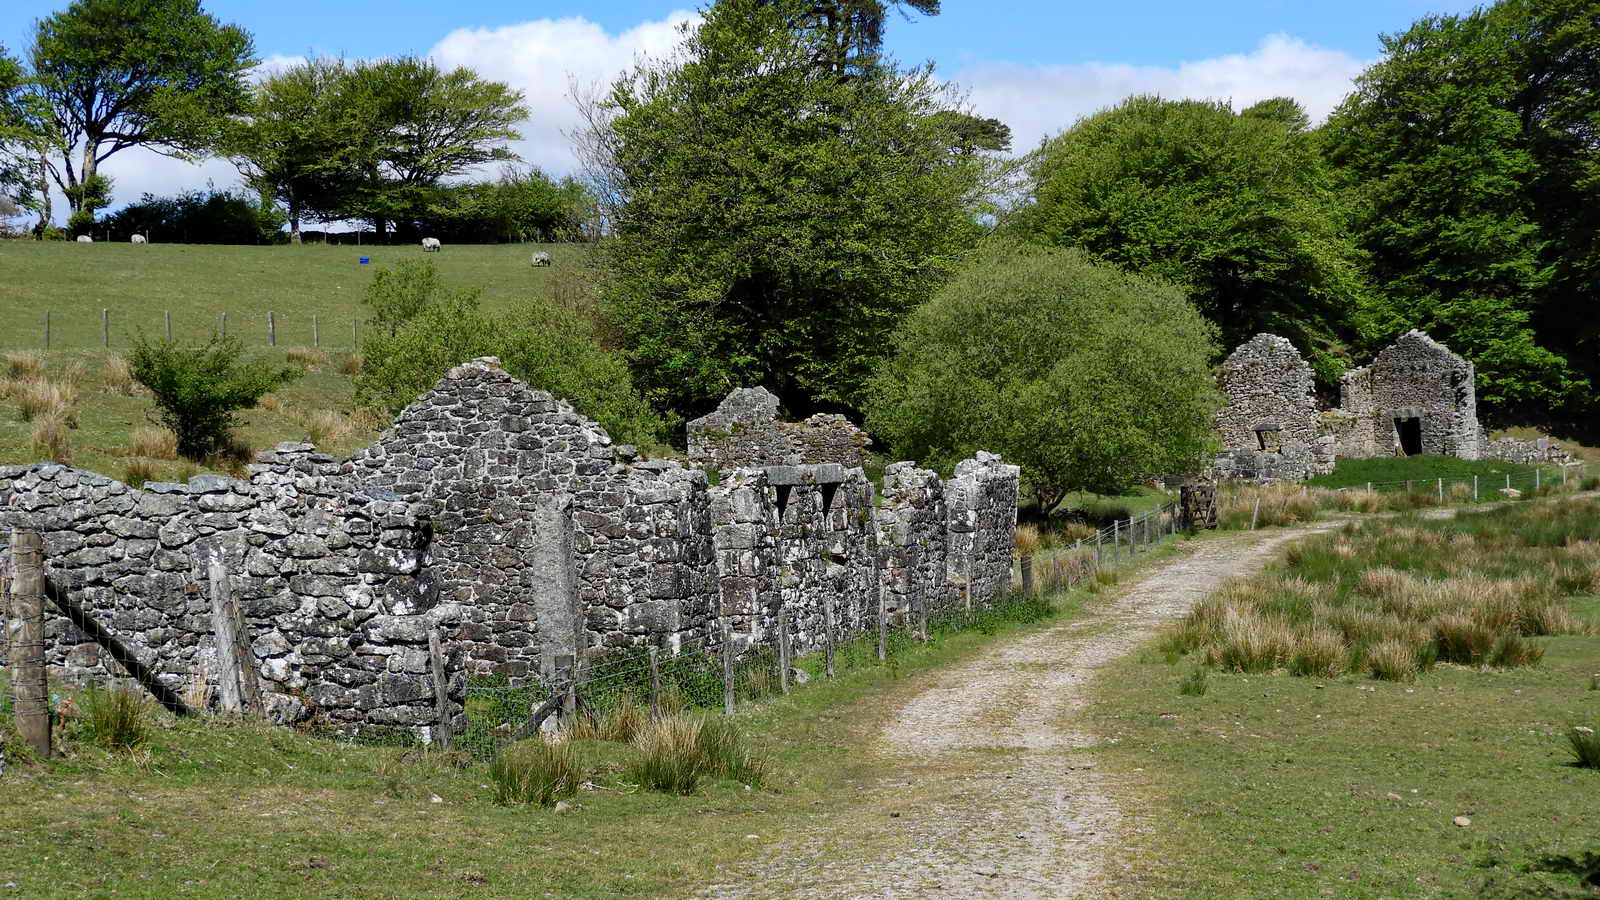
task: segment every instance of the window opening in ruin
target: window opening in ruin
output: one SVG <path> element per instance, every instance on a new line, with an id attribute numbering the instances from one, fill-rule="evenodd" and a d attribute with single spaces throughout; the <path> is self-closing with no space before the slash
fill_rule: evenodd
<path id="1" fill-rule="evenodd" d="M 1407 456 L 1422 454 L 1422 425 L 1420 417 L 1409 417 L 1395 419 L 1395 426 L 1403 454 Z"/>
<path id="2" fill-rule="evenodd" d="M 821 493 L 822 505 L 823 512 L 826 513 L 830 511 L 839 485 L 836 483 L 823 483 L 819 485 Z"/>
<path id="3" fill-rule="evenodd" d="M 1281 423 L 1263 423 L 1257 425 L 1254 430 L 1258 438 L 1259 450 L 1263 452 L 1277 452 L 1281 446 L 1281 437 L 1280 432 L 1282 427 Z"/>
<path id="4" fill-rule="evenodd" d="M 777 517 L 780 523 L 781 523 L 789 501 L 790 493 L 792 486 L 788 485 L 775 485 L 776 497 Z"/>

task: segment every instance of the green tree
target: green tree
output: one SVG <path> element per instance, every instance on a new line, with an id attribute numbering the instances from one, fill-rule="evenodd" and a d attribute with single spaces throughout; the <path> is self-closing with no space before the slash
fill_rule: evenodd
<path id="1" fill-rule="evenodd" d="M 1098 260 L 1182 286 L 1204 314 L 1219 326 L 1225 344 L 1232 346 L 1263 330 L 1278 333 L 1311 350 L 1312 363 L 1323 383 L 1335 383 L 1345 367 L 1341 340 L 1351 331 L 1347 318 L 1366 298 L 1360 257 L 1349 234 L 1328 171 L 1302 108 L 1287 98 L 1268 100 L 1236 114 L 1227 103 L 1136 96 L 1081 121 L 1045 143 L 1028 161 L 1033 201 L 1018 214 L 1013 228 L 1032 241 L 1081 248 Z"/>
<path id="2" fill-rule="evenodd" d="M 1024 482 L 1045 512 L 1054 508 L 1069 491 L 1115 493 L 1154 473 L 1195 470 L 1214 447 L 1212 418 L 1220 402 L 1209 368 L 1217 331 L 1176 288 L 1094 262 L 1079 250 L 996 243 L 904 322 L 893 337 L 894 354 L 871 380 L 867 425 L 901 457 L 925 460 L 943 469 L 983 448 L 1022 466 Z"/>
<path id="3" fill-rule="evenodd" d="M 244 75 L 254 63 L 251 37 L 241 27 L 223 24 L 201 10 L 198 0 L 75 0 L 65 10 L 37 21 L 31 55 L 33 86 L 48 108 L 48 129 L 55 151 L 48 168 L 75 213 L 95 202 L 100 190 L 95 181 L 99 165 L 122 149 L 141 145 L 184 158 L 204 155 L 220 144 L 224 120 L 243 106 L 246 96 Z"/>
<path id="4" fill-rule="evenodd" d="M 363 301 L 375 312 L 362 346 L 363 367 L 355 379 L 356 402 L 396 413 L 415 400 L 452 367 L 481 356 L 497 356 L 508 371 L 532 386 L 572 402 L 577 410 L 597 420 L 618 441 L 649 445 L 659 442 L 665 427 L 661 419 L 635 390 L 623 359 L 601 348 L 591 324 L 574 312 L 542 301 L 527 302 L 510 314 L 489 315 L 480 309 L 478 290 L 453 287 L 440 280 L 430 261 L 413 261 L 391 270 L 379 270 Z"/>
<path id="5" fill-rule="evenodd" d="M 350 187 L 358 178 L 350 118 L 338 100 L 338 91 L 349 70 L 341 60 L 322 58 L 308 61 L 261 80 L 252 90 L 248 104 L 228 132 L 227 154 L 249 184 L 285 206 L 292 243 L 299 243 L 303 218 L 330 219 L 338 212 Z"/>
<path id="6" fill-rule="evenodd" d="M 723 0 L 706 9 L 704 23 L 686 34 L 675 59 L 637 64 L 598 99 L 583 106 L 589 126 L 579 143 L 614 235 L 603 247 L 607 311 L 622 331 L 639 384 L 658 406 L 687 414 L 707 409 L 732 386 L 760 383 L 774 387 L 797 411 L 857 405 L 866 378 L 885 352 L 887 335 L 908 311 L 930 296 L 980 229 L 972 216 L 985 165 L 981 156 L 954 152 L 959 138 L 943 113 L 954 105 L 927 67 L 906 71 L 884 64 L 845 79 L 817 61 L 829 59 L 829 34 L 802 25 L 812 6 L 798 0 Z"/>
<path id="7" fill-rule="evenodd" d="M 1384 36 L 1385 58 L 1367 70 L 1324 129 L 1327 149 L 1355 209 L 1360 240 L 1371 256 L 1374 282 L 1384 289 L 1362 326 L 1368 345 L 1379 344 L 1412 327 L 1422 327 L 1477 364 L 1479 401 L 1497 414 L 1539 417 L 1581 395 L 1582 381 L 1569 365 L 1568 354 L 1586 355 L 1589 369 L 1596 372 L 1596 325 L 1600 183 L 1600 3 L 1596 0 L 1515 0 L 1459 16 L 1429 16 L 1401 34 Z"/>
<path id="8" fill-rule="evenodd" d="M 237 425 L 236 411 L 254 407 L 261 397 L 301 375 L 298 369 L 276 366 L 263 360 L 246 360 L 243 343 L 235 336 L 217 336 L 201 347 L 187 347 L 167 341 L 150 341 L 141 334 L 135 337 L 130 363 L 134 379 L 151 392 L 161 422 L 176 433 L 178 454 L 192 460 L 200 460 L 227 445 L 232 428 Z"/>

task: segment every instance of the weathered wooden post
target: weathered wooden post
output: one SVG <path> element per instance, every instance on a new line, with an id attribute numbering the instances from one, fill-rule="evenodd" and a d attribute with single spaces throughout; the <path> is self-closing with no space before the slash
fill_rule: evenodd
<path id="1" fill-rule="evenodd" d="M 652 719 L 657 719 L 661 718 L 661 692 L 660 688 L 659 651 L 657 647 L 651 646 L 648 650 L 650 681 L 650 707 Z"/>
<path id="2" fill-rule="evenodd" d="M 883 580 L 880 574 L 877 592 L 877 630 L 878 634 L 877 657 L 880 662 L 886 661 L 887 655 L 887 602 L 883 585 Z"/>
<path id="3" fill-rule="evenodd" d="M 734 678 L 734 652 L 730 623 L 725 615 L 721 620 L 723 687 L 724 713 L 729 716 L 734 714 L 736 704 Z"/>
<path id="4" fill-rule="evenodd" d="M 164 310 L 164 328 L 166 341 L 170 343 L 172 340 L 172 334 L 171 315 L 170 310 Z"/>
<path id="5" fill-rule="evenodd" d="M 1253 505 L 1250 529 L 1252 531 L 1256 530 L 1257 526 L 1261 499 L 1257 495 Z"/>
<path id="6" fill-rule="evenodd" d="M 313 348 L 320 348 L 319 323 L 317 314 L 312 314 L 312 326 Z"/>
<path id="7" fill-rule="evenodd" d="M 435 737 L 442 749 L 450 750 L 453 739 L 448 692 L 448 680 L 445 668 L 442 643 L 438 629 L 429 629 L 429 653 L 436 708 L 436 724 Z"/>
<path id="8" fill-rule="evenodd" d="M 1114 518 L 1113 537 L 1113 560 L 1114 564 L 1120 562 L 1120 539 L 1121 533 L 1120 524 L 1120 520 Z"/>
<path id="9" fill-rule="evenodd" d="M 101 321 L 102 343 L 103 348 L 109 348 L 109 309 L 102 307 L 101 314 Z"/>
<path id="10" fill-rule="evenodd" d="M 824 623 L 825 672 L 827 677 L 832 679 L 835 675 L 835 618 L 833 597 L 830 595 L 823 600 Z"/>
<path id="11" fill-rule="evenodd" d="M 1480 498 L 1479 491 L 1479 476 L 1475 474 L 1473 477 L 1473 499 L 1476 503 Z"/>
<path id="12" fill-rule="evenodd" d="M 777 655 L 778 661 L 780 690 L 783 694 L 787 694 L 789 690 L 790 644 L 787 607 L 780 601 L 778 615 L 778 651 Z"/>
<path id="13" fill-rule="evenodd" d="M 1536 492 L 1541 488 L 1541 471 L 1539 467 L 1535 465 L 1535 483 L 1534 487 Z"/>
<path id="14" fill-rule="evenodd" d="M 564 680 L 562 691 L 562 706 L 561 713 L 564 724 L 570 725 L 574 720 L 577 708 L 577 670 L 575 653 L 558 653 L 553 657 L 556 670 Z"/>
<path id="15" fill-rule="evenodd" d="M 51 313 L 48 309 L 45 311 L 44 324 L 44 349 L 49 350 L 51 342 Z"/>
<path id="16" fill-rule="evenodd" d="M 44 601 L 45 597 L 44 548 L 42 536 L 35 532 L 14 529 L 11 543 L 14 574 L 12 579 L 8 631 L 10 682 L 13 701 L 13 714 L 18 731 L 38 756 L 45 758 L 51 757 L 51 735 L 44 647 Z"/>
<path id="17" fill-rule="evenodd" d="M 1442 503 L 1444 499 L 1444 496 L 1442 484 L 1442 477 L 1439 477 L 1437 485 L 1437 495 L 1438 501 Z"/>
<path id="18" fill-rule="evenodd" d="M 269 346 L 276 346 L 276 338 L 275 317 L 273 311 L 267 311 L 267 327 Z"/>
<path id="19" fill-rule="evenodd" d="M 227 314 L 225 310 L 219 314 L 219 336 L 226 337 L 227 333 Z"/>
<path id="20" fill-rule="evenodd" d="M 217 664 L 219 706 L 223 712 L 243 712 L 242 677 L 237 652 L 239 643 L 235 630 L 235 622 L 230 608 L 231 588 L 228 572 L 220 557 L 214 557 L 209 561 L 208 572 L 211 598 L 214 650 Z"/>

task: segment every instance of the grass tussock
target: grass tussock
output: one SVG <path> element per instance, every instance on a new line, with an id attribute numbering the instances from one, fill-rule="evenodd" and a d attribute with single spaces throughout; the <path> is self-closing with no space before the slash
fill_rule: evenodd
<path id="1" fill-rule="evenodd" d="M 158 426 L 141 426 L 134 429 L 130 436 L 129 455 L 159 460 L 177 460 L 177 436 L 171 429 Z"/>
<path id="2" fill-rule="evenodd" d="M 295 348 L 287 351 L 286 356 L 286 362 L 290 365 L 298 367 L 303 371 L 316 372 L 325 364 L 325 355 L 319 350 L 308 348 Z"/>
<path id="3" fill-rule="evenodd" d="M 737 723 L 717 716 L 703 718 L 677 713 L 644 723 L 633 741 L 639 756 L 627 767 L 627 777 L 650 790 L 685 795 L 694 793 L 703 777 L 719 777 L 733 779 L 751 787 L 762 787 L 768 776 L 768 764 L 765 758 L 753 751 Z"/>
<path id="4" fill-rule="evenodd" d="M 1600 770 L 1600 738 L 1595 729 L 1587 726 L 1574 726 L 1568 733 L 1569 748 L 1574 758 L 1574 766 Z"/>
<path id="5" fill-rule="evenodd" d="M 157 480 L 157 475 L 153 465 L 146 459 L 136 457 L 129 460 L 124 464 L 120 479 L 126 484 L 135 488 L 142 488 L 146 482 Z"/>
<path id="6" fill-rule="evenodd" d="M 43 379 L 45 370 L 45 356 L 41 351 L 10 351 L 5 354 L 5 369 L 7 378 L 19 381 L 31 381 Z"/>
<path id="7" fill-rule="evenodd" d="M 350 419 L 337 411 L 326 409 L 319 409 L 308 414 L 303 421 L 310 442 L 320 447 L 337 445 L 349 440 L 354 432 Z"/>
<path id="8" fill-rule="evenodd" d="M 79 697 L 80 714 L 76 722 L 77 737 L 109 751 L 132 750 L 144 744 L 149 737 L 150 708 L 142 696 L 130 690 L 121 688 L 103 689 L 91 683 Z"/>
<path id="9" fill-rule="evenodd" d="M 1269 484 L 1236 484 L 1224 486 L 1218 493 L 1218 528 L 1235 530 L 1248 529 L 1254 524 L 1257 528 L 1285 526 L 1314 520 L 1318 516 L 1326 491 L 1309 489 L 1299 484 L 1273 483 Z"/>
<path id="10" fill-rule="evenodd" d="M 35 420 L 31 436 L 31 449 L 38 458 L 69 465 L 72 461 L 72 450 L 71 427 L 65 414 L 59 411 L 54 411 Z"/>
<path id="11" fill-rule="evenodd" d="M 352 352 L 345 355 L 339 362 L 337 369 L 338 374 L 348 376 L 355 376 L 361 372 L 363 364 L 363 356 L 357 352 Z"/>
<path id="12" fill-rule="evenodd" d="M 138 392 L 139 386 L 134 377 L 128 360 L 120 354 L 111 354 L 105 361 L 102 367 L 101 378 L 105 392 L 125 396 L 133 396 Z"/>
<path id="13" fill-rule="evenodd" d="M 548 742 L 539 737 L 510 744 L 499 752 L 489 766 L 489 777 L 496 802 L 503 805 L 522 804 L 554 805 L 558 800 L 573 796 L 586 776 L 581 760 L 571 741 Z"/>
<path id="14" fill-rule="evenodd" d="M 34 421 L 40 418 L 53 417 L 63 419 L 71 427 L 77 427 L 76 405 L 78 400 L 78 391 L 75 383 L 70 381 L 54 381 L 39 379 L 16 383 L 11 393 L 23 421 Z"/>
<path id="15" fill-rule="evenodd" d="M 1042 544 L 1040 529 L 1036 525 L 1028 524 L 1017 525 L 1014 534 L 1014 546 L 1019 559 L 1031 558 L 1036 555 L 1041 548 Z"/>
<path id="16" fill-rule="evenodd" d="M 596 740 L 623 743 L 632 743 L 647 718 L 646 712 L 634 698 L 632 694 L 624 694 L 618 703 L 610 709 L 598 714 L 590 712 L 577 717 L 570 729 L 571 737 L 577 740 Z"/>
<path id="17" fill-rule="evenodd" d="M 1594 594 L 1600 567 L 1600 504 L 1578 499 L 1469 512 L 1449 520 L 1392 519 L 1367 522 L 1302 542 L 1286 552 L 1280 565 L 1258 576 L 1230 581 L 1161 634 L 1157 645 L 1171 661 L 1198 651 L 1207 665 L 1238 673 L 1282 671 L 1298 676 L 1329 678 L 1349 673 L 1389 680 L 1411 680 L 1440 662 L 1479 667 L 1513 668 L 1537 665 L 1544 655 L 1543 637 L 1590 634 L 1594 629 L 1575 613 L 1569 598 Z"/>

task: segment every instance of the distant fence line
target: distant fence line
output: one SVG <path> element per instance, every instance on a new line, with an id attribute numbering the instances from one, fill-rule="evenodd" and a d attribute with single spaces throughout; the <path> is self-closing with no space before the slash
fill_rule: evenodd
<path id="1" fill-rule="evenodd" d="M 288 319 L 301 341 L 287 340 L 283 345 L 320 348 L 359 349 L 362 318 L 353 316 L 346 320 L 343 316 L 324 317 L 320 313 Z M 231 335 L 241 338 L 248 346 L 279 346 L 280 326 L 285 324 L 285 316 L 275 311 L 232 316 L 225 310 L 208 322 L 204 335 Z M 63 349 L 84 349 L 87 345 L 108 349 L 115 344 L 122 346 L 127 343 L 114 341 L 120 324 L 113 308 L 100 308 L 98 315 L 98 342 L 86 345 L 82 340 L 82 329 L 76 329 L 79 340 L 63 341 L 58 331 L 63 319 L 50 310 L 43 311 L 37 342 L 21 340 L 23 349 L 30 344 L 44 350 Z M 172 311 L 163 310 L 157 333 L 170 342 L 174 336 Z M 150 316 L 139 316 L 141 325 L 150 324 Z M 349 344 L 338 340 L 347 333 Z M 194 336 L 194 328 L 188 328 L 189 336 Z M 82 317 L 72 317 L 80 322 Z"/>
<path id="2" fill-rule="evenodd" d="M 1534 466 L 1531 472 L 1507 473 L 1503 475 L 1478 475 L 1442 477 L 1383 482 L 1372 482 L 1335 489 L 1340 492 L 1361 491 L 1372 493 L 1429 493 L 1443 501 L 1448 493 L 1453 497 L 1466 498 L 1466 488 L 1470 487 L 1472 500 L 1479 500 L 1486 496 L 1503 490 L 1536 491 L 1546 486 L 1567 486 L 1573 480 L 1585 477 L 1590 467 L 1583 460 L 1564 465 Z M 1453 489 L 1459 485 L 1464 489 L 1458 492 Z"/>

